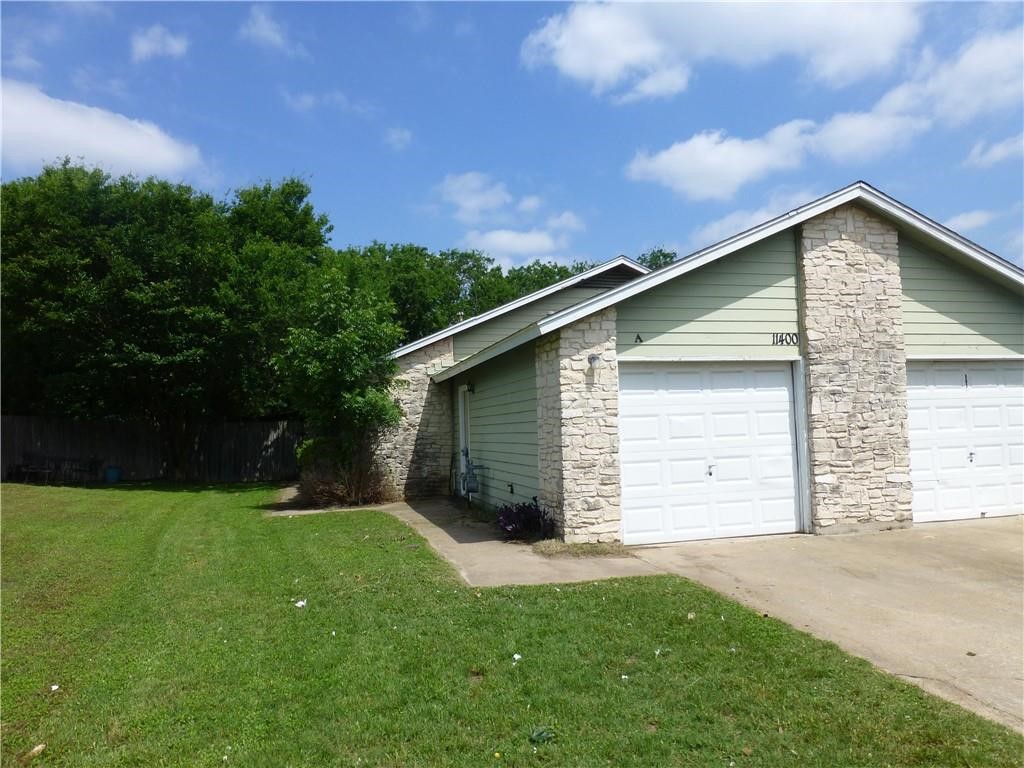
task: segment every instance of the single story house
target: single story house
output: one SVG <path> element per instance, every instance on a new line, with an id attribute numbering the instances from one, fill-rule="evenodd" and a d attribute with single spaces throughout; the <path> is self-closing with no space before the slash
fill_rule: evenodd
<path id="1" fill-rule="evenodd" d="M 905 527 L 915 522 L 1021 514 L 1024 476 L 1024 270 L 859 181 L 653 272 L 623 257 L 404 346 L 392 353 L 400 367 L 397 395 L 405 415 L 401 426 L 385 438 L 381 453 L 386 474 L 397 495 L 469 494 L 487 506 L 536 499 L 554 515 L 564 540 L 646 543 L 794 532 L 821 533 Z"/>

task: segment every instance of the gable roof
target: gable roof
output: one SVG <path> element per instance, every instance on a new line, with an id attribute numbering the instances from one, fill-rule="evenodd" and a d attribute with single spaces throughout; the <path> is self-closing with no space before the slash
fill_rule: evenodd
<path id="1" fill-rule="evenodd" d="M 662 284 L 844 204 L 855 202 L 886 217 L 940 251 L 980 267 L 998 280 L 1020 292 L 1024 292 L 1024 270 L 953 231 L 892 198 L 863 181 L 858 181 L 843 188 L 696 252 L 673 263 L 623 285 L 549 315 L 434 376 L 436 381 L 443 381 L 525 343 Z"/>
<path id="2" fill-rule="evenodd" d="M 391 353 L 391 358 L 397 358 L 464 331 L 565 289 L 571 287 L 615 269 L 623 267 L 634 270 L 639 276 L 647 275 L 651 270 L 623 255 L 609 261 L 542 289 L 460 322 L 427 336 L 398 348 Z"/>

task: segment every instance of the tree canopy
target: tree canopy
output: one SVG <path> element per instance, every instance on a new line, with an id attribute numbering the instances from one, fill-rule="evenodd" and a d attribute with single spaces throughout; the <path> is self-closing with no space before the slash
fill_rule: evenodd
<path id="1" fill-rule="evenodd" d="M 433 252 L 419 245 L 377 242 L 335 250 L 328 246 L 333 224 L 310 203 L 310 186 L 300 178 L 252 185 L 220 201 L 191 187 L 153 178 L 118 177 L 65 160 L 33 176 L 4 183 L 0 197 L 2 264 L 2 407 L 5 412 L 111 419 L 143 418 L 168 425 L 215 419 L 256 417 L 307 410 L 311 404 L 302 397 L 315 389 L 302 383 L 293 359 L 300 349 L 337 355 L 341 352 L 315 348 L 370 327 L 388 346 L 411 341 L 546 286 L 591 266 L 535 262 L 504 270 L 482 252 L 453 249 Z M 338 314 L 336 327 L 324 327 L 326 306 Z M 387 355 L 376 346 L 364 348 L 370 356 Z"/>

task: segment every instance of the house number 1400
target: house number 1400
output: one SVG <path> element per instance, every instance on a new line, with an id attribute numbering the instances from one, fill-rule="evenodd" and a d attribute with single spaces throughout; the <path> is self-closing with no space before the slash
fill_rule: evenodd
<path id="1" fill-rule="evenodd" d="M 786 345 L 799 345 L 799 333 L 771 333 L 772 343 L 773 346 Z"/>

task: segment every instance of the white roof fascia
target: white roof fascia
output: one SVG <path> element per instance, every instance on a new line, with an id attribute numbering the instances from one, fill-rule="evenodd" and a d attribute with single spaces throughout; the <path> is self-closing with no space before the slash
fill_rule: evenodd
<path id="1" fill-rule="evenodd" d="M 431 376 L 432 380 L 436 382 L 442 382 L 460 374 L 537 338 L 541 335 L 536 322 L 510 335 L 490 346 Z"/>
<path id="2" fill-rule="evenodd" d="M 1024 288 L 1024 270 L 1019 268 L 880 192 L 864 182 L 859 181 L 810 203 L 692 254 L 684 259 L 616 288 L 540 319 L 537 324 L 541 334 L 545 334 L 687 273 L 745 247 L 849 202 L 863 202 L 911 228 L 920 231 Z"/>
<path id="3" fill-rule="evenodd" d="M 635 269 L 641 276 L 651 273 L 649 269 L 625 256 L 621 256 L 540 290 L 458 323 L 398 348 L 391 353 L 391 358 L 398 358 L 455 334 L 462 332 L 482 323 L 529 304 L 535 301 L 594 277 L 612 269 L 623 266 Z"/>

